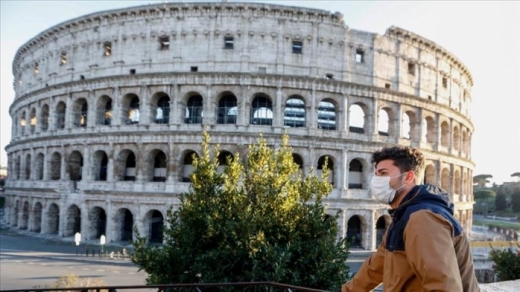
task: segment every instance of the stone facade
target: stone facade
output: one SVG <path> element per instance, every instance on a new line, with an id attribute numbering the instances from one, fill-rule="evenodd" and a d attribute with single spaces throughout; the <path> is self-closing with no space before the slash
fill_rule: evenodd
<path id="1" fill-rule="evenodd" d="M 21 229 L 67 237 L 79 231 L 84 239 L 95 239 L 105 234 L 108 242 L 131 240 L 134 225 L 152 241 L 161 241 L 162 224 L 169 206 L 179 205 L 178 194 L 188 190 L 192 153 L 200 153 L 201 131 L 207 125 L 213 142 L 219 143 L 224 155 L 237 152 L 244 156 L 248 144 L 256 142 L 260 131 L 274 146 L 286 130 L 290 136 L 295 160 L 307 173 L 312 166 L 318 173 L 327 155 L 333 171 L 330 177 L 335 189 L 325 201 L 331 212 L 342 210 L 339 235 L 355 238 L 354 246 L 372 250 L 391 221 L 385 206 L 376 202 L 367 189 L 373 172 L 370 162 L 371 152 L 389 144 L 410 145 L 421 148 L 428 159 L 422 182 L 436 183 L 450 192 L 456 205 L 456 215 L 468 233 L 471 227 L 473 202 L 472 183 L 471 137 L 474 130 L 470 115 L 472 77 L 465 66 L 453 55 L 433 42 L 400 28 L 392 27 L 383 35 L 351 29 L 344 25 L 341 14 L 319 10 L 266 4 L 236 3 L 164 3 L 96 13 L 70 20 L 42 32 L 19 49 L 13 63 L 15 99 L 10 108 L 13 125 L 11 143 L 7 146 L 9 175 L 6 185 L 6 223 Z"/>

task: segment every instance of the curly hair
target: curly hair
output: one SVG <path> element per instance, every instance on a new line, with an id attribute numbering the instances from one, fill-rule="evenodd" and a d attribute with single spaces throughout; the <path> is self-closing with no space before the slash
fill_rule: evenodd
<path id="1" fill-rule="evenodd" d="M 392 147 L 384 147 L 382 150 L 374 152 L 372 155 L 371 161 L 377 165 L 381 161 L 389 159 L 393 161 L 393 165 L 399 168 L 401 173 L 409 171 L 413 171 L 416 175 L 420 175 L 421 172 L 424 168 L 425 164 L 425 160 L 423 154 L 417 149 L 412 147 L 404 146 L 394 146 Z"/>

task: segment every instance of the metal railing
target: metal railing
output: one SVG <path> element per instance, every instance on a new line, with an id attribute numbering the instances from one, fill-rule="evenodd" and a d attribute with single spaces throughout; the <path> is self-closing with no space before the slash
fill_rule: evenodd
<path id="1" fill-rule="evenodd" d="M 85 287 L 53 288 L 37 288 L 6 290 L 0 290 L 3 292 L 29 292 L 64 291 L 93 292 L 103 292 L 101 291 L 114 292 L 131 289 L 134 290 L 153 290 L 159 292 L 195 292 L 232 291 L 255 292 L 323 292 L 327 290 L 322 290 L 302 287 L 271 282 L 238 282 L 236 283 L 204 283 L 182 284 L 156 285 L 142 285 L 120 286 L 107 286 Z"/>

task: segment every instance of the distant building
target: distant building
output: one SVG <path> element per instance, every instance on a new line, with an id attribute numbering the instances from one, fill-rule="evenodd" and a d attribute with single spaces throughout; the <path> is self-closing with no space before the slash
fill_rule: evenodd
<path id="1" fill-rule="evenodd" d="M 331 213 L 342 210 L 338 236 L 354 238 L 353 246 L 373 250 L 391 221 L 386 205 L 377 203 L 368 190 L 373 173 L 370 158 L 373 151 L 387 145 L 410 145 L 421 148 L 427 159 L 423 181 L 437 184 L 451 193 L 456 209 L 455 215 L 468 233 L 471 228 L 473 203 L 471 141 L 474 128 L 470 118 L 472 77 L 467 67 L 454 55 L 434 42 L 399 27 L 390 27 L 384 35 L 352 29 L 345 25 L 342 14 L 322 10 L 257 3 L 162 3 L 90 14 L 61 23 L 44 31 L 19 48 L 12 65 L 16 97 L 9 111 L 13 120 L 12 139 L 7 147 L 9 175 L 6 186 L 6 221 L 10 226 L 35 232 L 70 237 L 80 231 L 83 239 L 94 239 L 106 234 L 107 242 L 131 240 L 134 226 L 151 241 L 161 242 L 163 222 L 168 208 L 179 204 L 178 195 L 189 188 L 193 154 L 200 154 L 201 131 L 206 124 L 214 142 L 220 144 L 222 164 L 228 154 L 239 152 L 243 158 L 249 144 L 255 142 L 260 131 L 272 145 L 287 131 L 290 136 L 295 161 L 306 173 L 311 167 L 319 174 L 327 156 L 332 173 L 329 178 L 335 188 L 325 201 Z"/>

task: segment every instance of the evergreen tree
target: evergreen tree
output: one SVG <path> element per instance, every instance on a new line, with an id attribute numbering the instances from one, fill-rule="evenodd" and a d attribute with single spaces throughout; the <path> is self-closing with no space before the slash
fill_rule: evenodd
<path id="1" fill-rule="evenodd" d="M 346 265 L 348 247 L 346 239 L 337 240 L 339 213 L 328 215 L 321 199 L 333 190 L 326 178 L 329 173 L 326 166 L 321 178 L 314 175 L 303 177 L 298 165 L 294 163 L 288 136 L 283 134 L 280 149 L 272 149 L 261 135 L 257 144 L 249 146 L 248 158 L 242 163 L 239 156 L 228 157 L 223 173 L 218 172 L 218 145 L 209 150 L 210 134 L 203 132 L 202 157 L 194 157 L 194 171 L 191 176 L 192 184 L 188 193 L 181 195 L 178 210 L 168 210 L 164 231 L 165 241 L 162 247 L 146 245 L 146 239 L 137 234 L 132 261 L 148 273 L 147 284 L 189 283 L 213 283 L 269 281 L 319 289 L 336 290 L 347 280 L 349 269 Z"/>
<path id="2" fill-rule="evenodd" d="M 507 198 L 504 186 L 502 185 L 498 187 L 497 193 L 495 201 L 495 207 L 497 211 L 501 211 L 507 209 Z"/>
<path id="3" fill-rule="evenodd" d="M 494 263 L 493 268 L 499 279 L 499 281 L 508 281 L 513 280 L 520 279 L 520 251 L 515 252 L 511 249 L 492 249 L 490 253 L 490 257 Z"/>
<path id="4" fill-rule="evenodd" d="M 520 189 L 517 188 L 512 194 L 511 197 L 512 211 L 515 212 L 520 212 Z"/>

